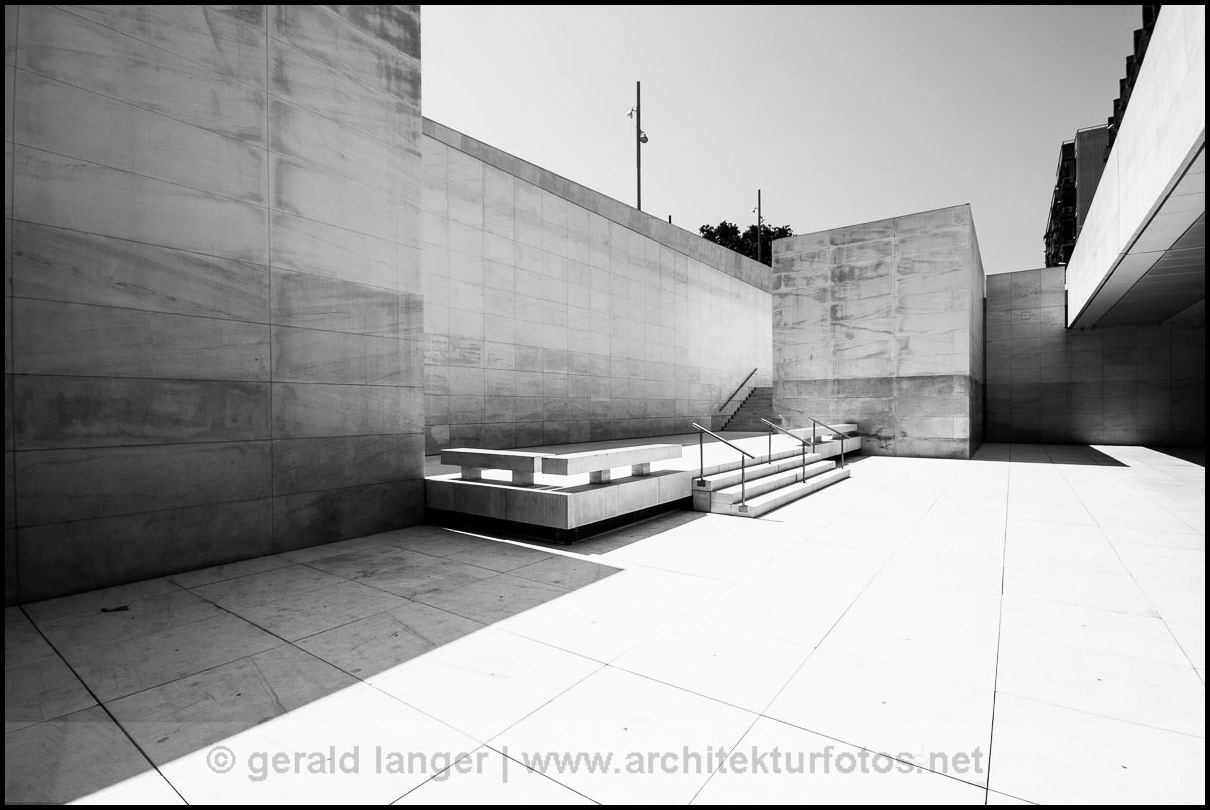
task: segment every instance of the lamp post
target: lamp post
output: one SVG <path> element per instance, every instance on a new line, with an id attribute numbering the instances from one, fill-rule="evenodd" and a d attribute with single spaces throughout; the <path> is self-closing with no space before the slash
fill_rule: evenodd
<path id="1" fill-rule="evenodd" d="M 761 205 L 761 189 L 757 190 L 757 204 L 753 211 L 757 216 L 757 223 L 756 244 L 757 248 L 756 253 L 756 261 L 763 262 L 761 249 L 762 245 L 762 227 L 763 221 Z"/>
<path id="2" fill-rule="evenodd" d="M 628 116 L 635 120 L 636 166 L 636 208 L 641 211 L 641 146 L 648 142 L 648 137 L 641 127 L 641 82 L 636 81 L 636 101 Z"/>

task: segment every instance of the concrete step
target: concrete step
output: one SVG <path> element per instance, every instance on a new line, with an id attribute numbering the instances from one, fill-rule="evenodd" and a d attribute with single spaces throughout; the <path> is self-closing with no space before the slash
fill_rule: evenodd
<path id="1" fill-rule="evenodd" d="M 767 404 L 747 405 L 747 404 L 736 410 L 732 419 L 756 419 L 762 416 L 768 417 L 772 410 L 772 404 Z"/>
<path id="2" fill-rule="evenodd" d="M 746 517 L 758 517 L 828 486 L 849 477 L 849 469 L 839 468 L 817 475 L 804 482 L 794 483 L 748 500 L 743 504 L 731 504 L 729 508 L 719 505 L 720 512 Z"/>
<path id="3" fill-rule="evenodd" d="M 803 460 L 801 451 L 775 451 L 773 461 L 764 461 L 763 457 L 758 457 L 763 463 L 752 464 L 746 468 L 746 479 L 751 481 L 802 466 Z M 740 483 L 741 477 L 741 470 L 737 461 L 735 468 L 708 476 L 704 479 L 694 479 L 692 486 L 694 490 L 714 491 Z M 821 460 L 820 455 L 808 453 L 805 461 L 809 465 Z"/>
<path id="4" fill-rule="evenodd" d="M 804 467 L 797 465 L 783 471 L 755 479 L 748 479 L 745 485 L 737 484 L 712 491 L 710 495 L 711 511 L 715 511 L 713 507 L 739 502 L 742 496 L 751 502 L 763 494 L 778 490 L 801 481 L 807 481 L 814 477 L 836 469 L 836 463 L 829 460 L 811 463 Z"/>

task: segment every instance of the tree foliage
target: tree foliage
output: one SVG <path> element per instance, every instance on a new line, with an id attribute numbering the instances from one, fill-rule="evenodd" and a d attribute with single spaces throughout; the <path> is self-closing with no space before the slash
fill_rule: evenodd
<path id="1" fill-rule="evenodd" d="M 734 223 L 724 220 L 716 226 L 704 225 L 698 229 L 703 238 L 768 265 L 772 266 L 772 251 L 771 247 L 773 240 L 794 235 L 792 228 L 787 225 L 771 227 L 766 223 L 761 224 L 760 235 L 760 256 L 757 256 L 757 226 L 753 224 L 743 231 Z"/>

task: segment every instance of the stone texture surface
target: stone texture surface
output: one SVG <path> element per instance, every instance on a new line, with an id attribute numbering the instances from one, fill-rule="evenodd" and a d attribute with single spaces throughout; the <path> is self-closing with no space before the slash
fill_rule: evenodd
<path id="1" fill-rule="evenodd" d="M 1067 330 L 1063 267 L 1052 267 L 989 276 L 987 282 L 987 437 L 989 441 L 1080 443 L 1121 445 L 1202 446 L 1205 440 L 1205 328 L 1151 325 Z"/>
<path id="2" fill-rule="evenodd" d="M 411 524 L 423 512 L 423 317 L 420 254 L 421 159 L 419 14 L 417 6 L 94 6 L 74 7 L 6 6 L 5 340 L 6 602 L 42 598 Z"/>
<path id="3" fill-rule="evenodd" d="M 779 240 L 774 243 L 773 337 L 774 341 L 774 410 L 791 428 L 810 424 L 810 418 L 832 423 L 858 423 L 866 453 L 876 454 L 968 458 L 981 441 L 983 381 L 982 309 L 984 276 L 970 208 L 964 205 Z"/>
<path id="4" fill-rule="evenodd" d="M 716 410 L 755 367 L 756 381 L 768 385 L 771 369 L 769 269 L 671 225 L 425 119 L 423 144 L 426 443 L 429 454 L 450 446 L 504 448 L 680 433 Z"/>

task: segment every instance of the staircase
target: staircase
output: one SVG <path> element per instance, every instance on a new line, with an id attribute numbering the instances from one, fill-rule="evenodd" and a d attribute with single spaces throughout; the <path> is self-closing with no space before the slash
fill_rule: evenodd
<path id="1" fill-rule="evenodd" d="M 754 387 L 745 399 L 721 429 L 729 431 L 745 431 L 762 432 L 766 430 L 766 426 L 760 421 L 761 417 L 775 421 L 773 414 L 773 387 Z"/>
<path id="2" fill-rule="evenodd" d="M 742 472 L 739 458 L 714 468 L 713 473 L 692 480 L 693 508 L 698 511 L 746 517 L 757 517 L 849 477 L 849 469 L 825 456 L 838 456 L 842 440 L 847 453 L 860 448 L 860 437 L 819 434 L 817 445 L 804 455 L 802 447 L 783 443 L 771 452 L 757 453 L 755 460 L 748 460 Z M 846 433 L 855 432 L 856 425 L 846 425 L 838 428 Z"/>

